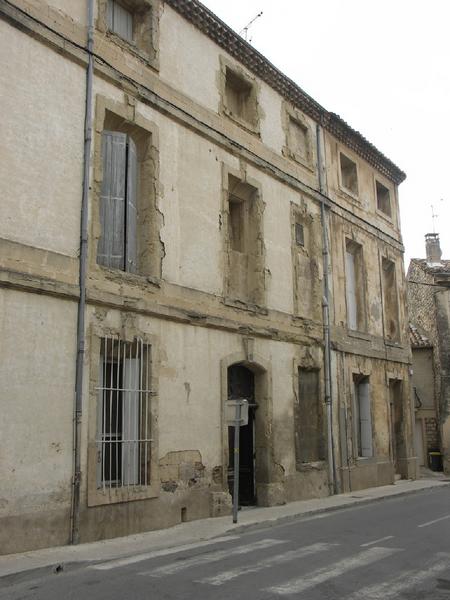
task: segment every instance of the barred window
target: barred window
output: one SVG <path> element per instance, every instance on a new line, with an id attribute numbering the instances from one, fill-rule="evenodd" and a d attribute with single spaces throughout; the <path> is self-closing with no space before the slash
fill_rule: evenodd
<path id="1" fill-rule="evenodd" d="M 116 337 L 106 337 L 101 340 L 101 346 L 97 412 L 97 434 L 96 438 L 97 458 L 97 487 L 102 489 L 133 486 L 146 486 L 150 484 L 151 442 L 151 346 L 140 339 L 136 339 L 132 342 L 125 342 Z"/>

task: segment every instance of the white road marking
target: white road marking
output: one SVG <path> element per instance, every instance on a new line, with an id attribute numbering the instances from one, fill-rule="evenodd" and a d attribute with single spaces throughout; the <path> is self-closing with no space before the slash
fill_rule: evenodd
<path id="1" fill-rule="evenodd" d="M 239 539 L 240 536 L 226 536 L 208 540 L 159 550 L 128 557 L 121 559 L 112 560 L 104 563 L 100 563 L 89 567 L 90 569 L 101 570 L 108 570 L 120 567 L 150 559 L 162 556 L 165 556 L 218 543 Z"/>
<path id="2" fill-rule="evenodd" d="M 389 556 L 401 550 L 400 549 L 392 548 L 375 547 L 364 551 L 357 555 L 349 557 L 335 563 L 293 579 L 283 584 L 267 588 L 265 591 L 276 594 L 284 595 L 297 594 L 316 586 L 328 580 L 339 576 L 351 570 L 366 566 Z"/>
<path id="3" fill-rule="evenodd" d="M 418 525 L 419 528 L 425 527 L 441 521 L 450 518 L 450 515 L 447 515 L 442 517 L 425 523 Z"/>
<path id="4" fill-rule="evenodd" d="M 175 573 L 188 568 L 213 562 L 217 562 L 225 559 L 231 556 L 246 554 L 258 550 L 281 544 L 287 543 L 287 540 L 265 539 L 246 545 L 238 546 L 233 548 L 229 548 L 212 552 L 207 554 L 203 554 L 189 558 L 185 560 L 180 560 L 162 566 L 149 571 L 141 572 L 138 575 L 148 575 L 154 577 L 161 577 Z"/>
<path id="5" fill-rule="evenodd" d="M 252 573 L 297 559 L 329 549 L 339 544 L 325 543 L 317 543 L 315 544 L 269 557 L 266 559 L 261 560 L 256 563 L 239 567 L 226 571 L 220 573 L 214 576 L 199 580 L 199 582 L 217 586 L 225 583 L 240 576 Z"/>
<path id="6" fill-rule="evenodd" d="M 432 577 L 442 571 L 450 567 L 450 554 L 438 554 L 438 559 L 426 568 L 418 571 L 417 569 L 403 572 L 392 580 L 362 588 L 346 599 L 349 600 L 385 600 L 398 598 L 400 593 L 412 588 L 417 592 L 417 587 L 426 580 Z"/>
<path id="7" fill-rule="evenodd" d="M 362 544 L 361 543 L 361 547 L 367 547 L 393 538 L 395 536 L 389 535 L 391 536 L 386 536 L 373 541 Z"/>

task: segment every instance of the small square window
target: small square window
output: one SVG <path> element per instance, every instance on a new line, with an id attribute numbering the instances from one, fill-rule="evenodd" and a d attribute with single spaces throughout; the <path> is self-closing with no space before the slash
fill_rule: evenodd
<path id="1" fill-rule="evenodd" d="M 231 116 L 237 117 L 245 121 L 252 122 L 254 121 L 254 107 L 251 100 L 252 92 L 252 87 L 250 83 L 227 67 L 226 70 L 226 78 L 225 89 L 227 106 Z"/>
<path id="2" fill-rule="evenodd" d="M 302 160 L 309 160 L 309 141 L 308 128 L 297 120 L 289 116 L 288 135 L 288 147 L 292 153 L 294 158 Z"/>
<path id="3" fill-rule="evenodd" d="M 390 217 L 392 216 L 391 207 L 390 193 L 389 189 L 382 184 L 378 181 L 376 181 L 376 189 L 377 205 L 377 209 L 385 214 Z"/>
<path id="4" fill-rule="evenodd" d="M 356 163 L 349 158 L 341 152 L 340 155 L 340 161 L 341 183 L 342 187 L 356 196 L 358 195 L 358 180 L 357 167 Z"/>
<path id="5" fill-rule="evenodd" d="M 221 60 L 221 101 L 219 110 L 224 114 L 235 121 L 243 127 L 255 133 L 258 131 L 259 123 L 259 118 L 257 96 L 257 89 L 255 81 L 238 67 L 230 64 L 223 58 Z"/>
<path id="6" fill-rule="evenodd" d="M 126 8 L 116 0 L 108 0 L 107 7 L 107 26 L 109 30 L 125 40 L 129 42 L 133 42 L 133 15 L 131 11 Z"/>
<path id="7" fill-rule="evenodd" d="M 299 246 L 303 246 L 305 245 L 304 236 L 304 228 L 302 224 L 297 222 L 295 224 L 295 240 L 297 245 Z"/>
<path id="8" fill-rule="evenodd" d="M 159 50 L 158 46 L 159 34 L 159 6 L 160 0 L 97 0 L 98 11 L 97 28 L 103 33 L 107 34 L 108 38 L 123 49 L 136 55 L 143 59 L 155 69 L 159 69 Z"/>

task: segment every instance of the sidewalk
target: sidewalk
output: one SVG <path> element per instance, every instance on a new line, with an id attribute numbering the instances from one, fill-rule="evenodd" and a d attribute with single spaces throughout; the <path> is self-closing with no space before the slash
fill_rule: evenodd
<path id="1" fill-rule="evenodd" d="M 234 525 L 230 516 L 217 518 L 211 518 L 183 523 L 171 528 L 75 546 L 63 546 L 37 550 L 19 554 L 0 556 L 0 578 L 10 576 L 23 574 L 27 571 L 42 569 L 52 571 L 58 571 L 69 566 L 93 561 L 100 562 L 148 552 L 160 549 L 190 544 L 228 534 L 239 533 L 251 527 L 276 525 L 281 522 L 303 517 L 318 515 L 328 512 L 382 500 L 388 498 L 417 493 L 450 485 L 450 480 L 430 474 L 430 477 L 414 481 L 408 480 L 401 480 L 392 485 L 368 489 L 324 498 L 293 502 L 282 506 L 243 509 L 238 516 L 238 524 Z"/>

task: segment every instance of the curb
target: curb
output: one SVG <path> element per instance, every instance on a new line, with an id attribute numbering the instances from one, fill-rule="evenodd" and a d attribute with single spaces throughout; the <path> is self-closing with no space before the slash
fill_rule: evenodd
<path id="1" fill-rule="evenodd" d="M 295 521 L 308 520 L 321 517 L 329 513 L 353 509 L 360 506 L 364 506 L 385 500 L 393 500 L 422 493 L 432 493 L 441 488 L 450 486 L 450 481 L 439 481 L 439 485 L 435 485 L 411 490 L 406 489 L 392 494 L 384 494 L 380 496 L 361 498 L 348 498 L 344 504 L 309 509 L 305 511 L 282 516 L 275 516 L 248 523 L 226 526 L 222 534 L 233 534 L 262 529 L 269 529 L 278 525 Z M 85 559 L 54 562 L 35 567 L 20 569 L 0 576 L 0 588 L 5 588 L 9 586 L 29 579 L 34 576 L 63 573 L 89 565 L 101 562 L 106 562 L 135 555 L 129 553 L 106 559 Z M 177 547 L 177 542 L 167 548 Z M 198 540 L 215 538 L 202 537 Z M 354 493 L 364 493 L 364 489 Z M 62 549 L 68 547 L 62 545 Z"/>
<path id="2" fill-rule="evenodd" d="M 263 521 L 245 524 L 238 524 L 234 527 L 232 526 L 224 533 L 239 533 L 251 530 L 261 529 L 274 527 L 280 524 L 287 523 L 297 520 L 307 520 L 312 519 L 316 516 L 319 518 L 327 513 L 338 512 L 348 509 L 353 509 L 359 506 L 364 506 L 385 500 L 394 500 L 405 496 L 414 495 L 427 492 L 431 493 L 443 487 L 450 486 L 450 481 L 448 482 L 441 482 L 442 485 L 411 490 L 404 490 L 394 494 L 386 494 L 378 497 L 355 499 L 345 504 L 314 509 L 299 513 L 267 519 Z"/>

